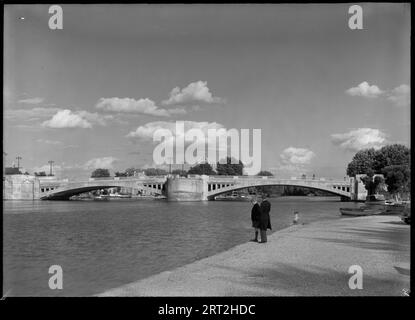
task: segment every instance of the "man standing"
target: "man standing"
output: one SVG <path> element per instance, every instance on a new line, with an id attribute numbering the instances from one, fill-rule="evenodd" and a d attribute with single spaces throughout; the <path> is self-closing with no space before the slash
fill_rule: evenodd
<path id="1" fill-rule="evenodd" d="M 267 241 L 267 229 L 268 229 L 272 230 L 269 213 L 271 208 L 270 202 L 266 199 L 270 196 L 267 194 L 263 196 L 263 199 L 260 206 L 261 211 L 259 228 L 260 226 L 261 241 L 258 243 L 266 243 Z"/>
<path id="2" fill-rule="evenodd" d="M 250 241 L 258 242 L 258 238 L 260 219 L 261 211 L 260 206 L 256 198 L 253 198 L 252 200 L 252 204 L 253 206 L 251 211 L 251 215 L 252 227 L 254 228 L 255 232 L 255 238 Z"/>

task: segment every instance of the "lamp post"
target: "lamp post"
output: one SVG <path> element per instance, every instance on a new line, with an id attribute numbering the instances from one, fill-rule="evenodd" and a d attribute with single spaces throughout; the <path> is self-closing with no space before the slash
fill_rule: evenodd
<path id="1" fill-rule="evenodd" d="M 3 178 L 5 175 L 5 168 L 7 164 L 7 160 L 6 156 L 7 158 L 7 153 L 3 151 Z"/>
<path id="2" fill-rule="evenodd" d="M 172 162 L 173 160 L 170 156 L 169 159 L 169 174 L 173 173 L 172 172 Z"/>
<path id="3" fill-rule="evenodd" d="M 54 161 L 50 160 L 48 162 L 50 166 L 50 174 L 48 175 L 52 176 L 53 171 L 52 168 L 53 170 L 53 165 Z"/>
<path id="4" fill-rule="evenodd" d="M 19 172 L 20 170 L 20 160 L 23 158 L 20 156 L 18 156 L 16 157 L 17 161 L 17 168 Z"/>

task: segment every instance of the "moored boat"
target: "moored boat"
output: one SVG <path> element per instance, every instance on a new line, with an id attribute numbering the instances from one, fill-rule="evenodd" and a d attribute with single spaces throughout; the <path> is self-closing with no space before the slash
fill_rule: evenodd
<path id="1" fill-rule="evenodd" d="M 124 194 L 116 193 L 114 194 L 110 194 L 109 197 L 113 199 L 114 198 L 130 198 L 132 197 L 131 194 Z"/>
<path id="2" fill-rule="evenodd" d="M 350 216 L 362 216 L 377 215 L 382 213 L 383 212 L 383 208 L 374 208 L 364 206 L 357 208 L 339 208 L 341 215 Z"/>
<path id="3" fill-rule="evenodd" d="M 385 197 L 383 195 L 379 194 L 376 194 L 368 196 L 365 202 L 365 205 L 368 206 L 379 206 L 384 207 L 386 203 Z"/>
<path id="4" fill-rule="evenodd" d="M 384 209 L 384 214 L 394 214 L 398 215 L 402 214 L 405 208 L 405 203 L 386 203 Z"/>
<path id="5" fill-rule="evenodd" d="M 103 201 L 108 200 L 109 200 L 109 196 L 107 195 L 97 195 L 99 196 L 95 196 L 93 199 L 93 200 L 100 201 L 105 200 Z"/>
<path id="6" fill-rule="evenodd" d="M 244 195 L 241 195 L 234 191 L 231 195 L 219 195 L 213 198 L 216 200 L 219 201 L 249 201 L 253 198 L 252 197 Z"/>

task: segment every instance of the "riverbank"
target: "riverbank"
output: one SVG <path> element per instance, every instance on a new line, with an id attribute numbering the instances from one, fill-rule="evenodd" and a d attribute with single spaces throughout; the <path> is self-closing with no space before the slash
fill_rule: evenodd
<path id="1" fill-rule="evenodd" d="M 353 296 L 357 295 L 364 296 L 401 296 L 403 289 L 409 289 L 410 278 L 409 274 L 410 248 L 410 227 L 402 222 L 398 216 L 368 216 L 370 217 L 347 218 L 317 222 L 306 225 L 293 226 L 274 233 L 268 237 L 268 243 L 264 244 L 248 242 L 221 253 L 172 270 L 164 272 L 118 288 L 106 291 L 98 296 Z M 348 270 L 351 265 L 360 265 L 363 270 L 363 289 L 351 290 L 348 285 L 349 277 Z"/>

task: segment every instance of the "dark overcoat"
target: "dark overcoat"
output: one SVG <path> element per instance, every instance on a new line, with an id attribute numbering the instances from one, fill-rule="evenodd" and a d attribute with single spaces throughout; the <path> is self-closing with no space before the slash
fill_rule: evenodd
<path id="1" fill-rule="evenodd" d="M 257 228 L 259 228 L 260 221 L 261 211 L 260 207 L 258 203 L 255 203 L 252 208 L 251 213 L 252 227 Z"/>
<path id="2" fill-rule="evenodd" d="M 263 200 L 260 206 L 261 211 L 260 209 L 261 214 L 260 217 L 260 221 L 259 228 L 262 230 L 272 229 L 271 224 L 269 212 L 270 212 L 271 206 L 270 202 L 266 200 Z"/>

